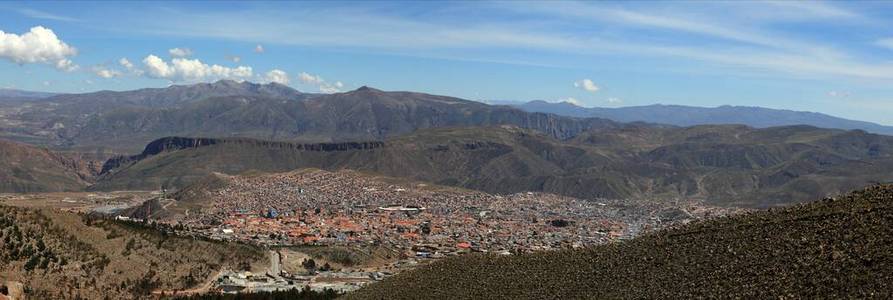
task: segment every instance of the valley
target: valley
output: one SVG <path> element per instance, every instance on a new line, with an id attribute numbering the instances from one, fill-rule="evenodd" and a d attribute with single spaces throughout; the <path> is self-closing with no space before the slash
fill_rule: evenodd
<path id="1" fill-rule="evenodd" d="M 0 231 L 10 237 L 0 283 L 21 284 L 29 295 L 59 298 L 105 295 L 127 298 L 202 297 L 217 294 L 301 293 L 305 297 L 378 297 L 381 287 L 404 284 L 406 276 L 460 262 L 523 260 L 637 245 L 658 236 L 705 224 L 748 218 L 767 209 L 783 209 L 893 180 L 893 137 L 856 130 L 827 129 L 801 125 L 761 128 L 738 125 L 703 125 L 688 127 L 531 113 L 505 106 L 494 106 L 456 98 L 408 92 L 387 92 L 367 87 L 336 94 L 306 94 L 281 85 L 223 81 L 214 83 L 132 91 L 58 95 L 9 103 L 16 109 L 4 110 L 1 134 L 12 141 L 1 141 L 0 204 L 6 219 L 31 227 Z M 57 278 L 66 284 L 61 288 L 41 284 L 45 278 Z M 558 295 L 576 295 L 577 290 L 547 289 Z M 90 279 L 91 271 L 107 275 Z M 663 290 L 646 287 L 647 294 Z"/>

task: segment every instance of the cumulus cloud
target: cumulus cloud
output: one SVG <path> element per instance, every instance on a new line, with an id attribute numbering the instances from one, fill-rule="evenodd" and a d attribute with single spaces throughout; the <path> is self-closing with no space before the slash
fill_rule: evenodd
<path id="1" fill-rule="evenodd" d="M 596 92 L 600 89 L 599 88 L 591 79 L 584 79 L 574 82 L 574 87 L 580 88 L 586 91 L 591 92 Z"/>
<path id="2" fill-rule="evenodd" d="M 319 91 L 323 93 L 336 93 L 341 92 L 344 85 L 341 81 L 335 81 L 334 83 L 330 83 L 321 77 L 317 75 L 313 75 L 305 72 L 300 72 L 298 78 L 302 83 L 318 87 Z"/>
<path id="3" fill-rule="evenodd" d="M 256 53 L 264 53 L 265 51 L 264 47 L 262 45 L 258 44 L 255 48 L 254 51 Z"/>
<path id="4" fill-rule="evenodd" d="M 283 71 L 278 69 L 274 69 L 266 73 L 265 77 L 265 81 L 269 82 L 280 83 L 278 84 L 288 85 L 290 81 L 287 73 Z"/>
<path id="5" fill-rule="evenodd" d="M 611 104 L 618 104 L 623 103 L 623 100 L 619 98 L 613 97 L 609 97 L 606 101 Z"/>
<path id="6" fill-rule="evenodd" d="M 29 32 L 19 35 L 12 33 L 6 33 L 0 30 L 0 58 L 4 58 L 18 64 L 33 63 L 42 63 L 52 65 L 58 69 L 64 71 L 73 71 L 79 67 L 69 59 L 77 54 L 77 50 L 59 39 L 52 30 L 41 26 L 31 27 Z"/>
<path id="7" fill-rule="evenodd" d="M 324 82 L 324 81 L 321 77 L 304 72 L 301 72 L 298 76 L 299 80 L 306 84 L 318 85 Z"/>
<path id="8" fill-rule="evenodd" d="M 75 64 L 69 59 L 61 59 L 63 60 L 58 60 L 55 64 L 55 68 L 59 70 L 69 72 L 77 70 L 79 66 Z"/>
<path id="9" fill-rule="evenodd" d="M 151 77 L 166 79 L 173 81 L 209 81 L 223 79 L 228 79 L 243 80 L 251 77 L 253 73 L 252 68 L 247 66 L 240 66 L 232 68 L 218 65 L 209 65 L 204 63 L 197 59 L 176 58 L 172 59 L 169 63 L 154 55 L 150 55 L 143 59 L 147 74 Z"/>
<path id="10" fill-rule="evenodd" d="M 129 70 L 134 68 L 134 65 L 126 58 L 122 58 L 118 61 L 120 65 Z"/>
<path id="11" fill-rule="evenodd" d="M 97 66 L 93 68 L 93 72 L 99 77 L 108 79 L 109 78 L 118 77 L 122 75 L 123 74 L 119 71 L 99 66 Z"/>
<path id="12" fill-rule="evenodd" d="M 191 49 L 187 48 L 173 48 L 168 50 L 169 54 L 173 57 L 182 58 L 192 56 L 193 53 Z"/>
<path id="13" fill-rule="evenodd" d="M 139 76 L 143 75 L 144 71 L 140 69 L 135 67 L 135 65 L 126 58 L 121 58 L 118 60 L 118 64 L 125 68 L 126 71 L 134 75 Z"/>

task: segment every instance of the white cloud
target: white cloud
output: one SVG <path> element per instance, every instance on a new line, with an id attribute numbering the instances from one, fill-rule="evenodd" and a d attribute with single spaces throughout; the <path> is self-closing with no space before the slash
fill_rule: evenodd
<path id="1" fill-rule="evenodd" d="M 191 49 L 187 48 L 173 48 L 168 50 L 169 54 L 173 57 L 182 58 L 192 56 L 193 53 Z"/>
<path id="2" fill-rule="evenodd" d="M 119 64 L 129 70 L 134 68 L 134 65 L 126 58 L 122 58 L 118 60 Z"/>
<path id="3" fill-rule="evenodd" d="M 875 45 L 889 49 L 893 50 L 893 38 L 882 38 L 884 39 L 880 39 L 875 42 Z"/>
<path id="4" fill-rule="evenodd" d="M 321 77 L 317 75 L 313 75 L 305 72 L 300 72 L 298 78 L 302 83 L 318 87 L 319 91 L 323 93 L 336 93 L 341 92 L 344 85 L 342 82 L 338 81 L 331 83 L 328 82 Z"/>
<path id="5" fill-rule="evenodd" d="M 39 63 L 50 64 L 62 71 L 73 71 L 79 67 L 69 59 L 77 54 L 77 50 L 59 39 L 52 30 L 41 26 L 31 27 L 29 32 L 19 35 L 11 33 L 6 33 L 0 30 L 0 58 L 4 58 L 18 64 L 33 63 Z"/>
<path id="6" fill-rule="evenodd" d="M 108 79 L 109 78 L 118 77 L 122 75 L 123 74 L 119 71 L 99 66 L 97 66 L 93 68 L 93 72 L 99 77 Z"/>
<path id="7" fill-rule="evenodd" d="M 599 88 L 591 79 L 584 79 L 574 82 L 574 87 L 580 88 L 588 92 L 596 92 L 600 89 Z"/>
<path id="8" fill-rule="evenodd" d="M 265 76 L 265 81 L 269 82 L 280 83 L 278 84 L 288 85 L 290 81 L 287 73 L 283 71 L 278 69 L 276 69 L 269 71 Z"/>
<path id="9" fill-rule="evenodd" d="M 581 102 L 577 99 L 572 97 L 566 97 L 568 98 L 559 99 L 559 102 L 564 102 L 572 104 L 578 106 L 582 106 Z"/>
<path id="10" fill-rule="evenodd" d="M 619 98 L 614 97 L 610 97 L 606 99 L 607 102 L 611 104 L 619 104 L 623 103 L 623 100 Z"/>
<path id="11" fill-rule="evenodd" d="M 210 65 L 203 63 L 197 59 L 174 58 L 169 63 L 154 55 L 148 55 L 143 61 L 147 72 L 150 77 L 166 79 L 173 81 L 210 81 L 222 79 L 228 79 L 243 80 L 251 77 L 253 73 L 252 68 L 247 66 L 240 66 L 232 68 L 218 65 Z"/>
<path id="12" fill-rule="evenodd" d="M 241 57 L 239 56 L 232 56 L 228 55 L 227 57 L 226 55 L 226 59 L 231 61 L 235 63 L 239 63 L 241 61 Z"/>
<path id="13" fill-rule="evenodd" d="M 319 87 L 319 91 L 323 93 L 327 93 L 328 94 L 341 92 L 341 90 L 334 86 L 328 84 L 324 84 Z"/>
<path id="14" fill-rule="evenodd" d="M 142 76 L 144 73 L 144 71 L 135 67 L 135 65 L 126 58 L 120 58 L 118 61 L 119 65 L 120 65 L 126 69 L 126 71 L 134 75 L 138 76 Z"/>
<path id="15" fill-rule="evenodd" d="M 264 53 L 265 51 L 264 47 L 262 45 L 258 44 L 255 48 L 254 51 L 256 53 Z"/>
<path id="16" fill-rule="evenodd" d="M 77 70 L 79 66 L 75 64 L 69 59 L 60 59 L 62 60 L 58 60 L 55 64 L 55 68 L 59 70 L 69 72 Z"/>
<path id="17" fill-rule="evenodd" d="M 298 76 L 299 80 L 306 84 L 318 85 L 324 82 L 324 81 L 321 77 L 304 72 L 300 72 Z"/>

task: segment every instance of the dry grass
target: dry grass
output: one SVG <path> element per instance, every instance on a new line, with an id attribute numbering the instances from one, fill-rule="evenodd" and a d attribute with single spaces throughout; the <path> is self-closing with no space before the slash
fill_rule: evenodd
<path id="1" fill-rule="evenodd" d="M 630 241 L 583 250 L 549 252 L 518 256 L 472 255 L 448 259 L 417 270 L 409 271 L 349 295 L 349 299 L 543 299 L 616 298 L 659 299 L 698 298 L 891 298 L 893 291 L 893 186 L 875 186 L 843 197 L 777 210 L 759 212 L 700 222 L 644 236 Z"/>

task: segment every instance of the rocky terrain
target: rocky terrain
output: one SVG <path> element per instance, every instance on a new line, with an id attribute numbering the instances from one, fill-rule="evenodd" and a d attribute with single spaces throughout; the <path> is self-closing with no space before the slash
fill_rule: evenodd
<path id="1" fill-rule="evenodd" d="M 779 206 L 842 193 L 877 182 L 893 181 L 893 176 L 888 171 L 893 165 L 893 138 L 856 131 L 831 130 L 802 126 L 755 129 L 743 126 L 704 126 L 681 128 L 627 125 L 616 129 L 588 130 L 569 140 L 557 139 L 537 131 L 511 127 L 485 127 L 428 129 L 378 142 L 315 144 L 303 144 L 242 139 L 163 139 L 151 144 L 142 154 L 110 160 L 92 190 L 179 188 L 215 172 L 235 175 L 246 171 L 279 172 L 308 167 L 330 170 L 349 169 L 504 194 L 531 191 L 539 191 L 587 199 L 628 199 L 632 198 L 663 199 L 683 198 L 704 199 L 715 204 L 755 207 Z"/>
<path id="2" fill-rule="evenodd" d="M 0 282 L 13 281 L 23 283 L 28 299 L 143 299 L 151 297 L 151 293 L 157 289 L 187 289 L 203 282 L 221 268 L 250 269 L 257 263 L 263 264 L 266 258 L 261 250 L 243 245 L 204 241 L 167 235 L 163 232 L 134 223 L 125 223 L 48 209 L 42 210 L 0 206 L 0 268 Z"/>
<path id="3" fill-rule="evenodd" d="M 82 155 L 59 153 L 46 149 L 9 141 L 0 140 L 0 192 L 39 192 L 62 191 L 76 191 L 83 190 L 94 181 L 100 170 L 101 163 L 87 158 Z"/>
<path id="4" fill-rule="evenodd" d="M 590 299 L 617 298 L 634 299 L 699 298 L 887 298 L 891 296 L 893 277 L 893 185 L 872 187 L 837 198 L 786 208 L 697 222 L 643 236 L 629 241 L 586 249 L 546 252 L 514 256 L 472 255 L 449 259 L 403 273 L 349 295 L 348 299 Z"/>
<path id="5" fill-rule="evenodd" d="M 239 137 L 306 142 L 335 142 L 367 139 L 380 139 L 408 133 L 424 128 L 507 124 L 538 130 L 558 138 L 568 138 L 590 128 L 616 126 L 615 122 L 599 119 L 579 119 L 539 113 L 530 113 L 506 106 L 494 106 L 457 98 L 409 92 L 387 92 L 367 87 L 344 93 L 328 94 L 306 94 L 279 84 L 259 84 L 223 80 L 215 83 L 119 92 L 105 91 L 92 93 L 59 95 L 5 108 L 0 116 L 0 137 L 56 148 L 92 152 L 120 153 L 134 152 L 150 141 L 167 136 Z"/>

